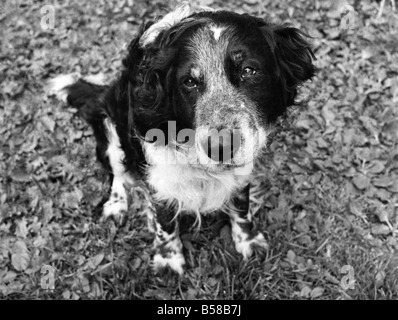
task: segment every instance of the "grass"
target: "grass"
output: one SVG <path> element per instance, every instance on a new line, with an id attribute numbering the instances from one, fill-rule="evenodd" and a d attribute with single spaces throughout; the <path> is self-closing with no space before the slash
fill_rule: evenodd
<path id="1" fill-rule="evenodd" d="M 40 24 L 42 7 L 47 2 L 34 2 L 1 16 L 2 36 L 0 63 L 1 92 L 0 97 L 0 293 L 1 299 L 398 299 L 397 213 L 398 201 L 398 114 L 396 106 L 398 99 L 398 57 L 396 46 L 397 15 L 386 9 L 381 19 L 376 19 L 378 4 L 368 1 L 356 2 L 356 23 L 353 30 L 339 29 L 340 17 L 328 2 L 286 1 L 270 3 L 205 1 L 210 6 L 255 14 L 276 21 L 289 21 L 312 35 L 319 73 L 314 82 L 303 88 L 302 95 L 309 100 L 305 107 L 297 108 L 279 125 L 253 179 L 252 207 L 258 227 L 265 232 L 271 249 L 267 252 L 259 252 L 246 263 L 234 250 L 230 236 L 230 228 L 225 217 L 206 216 L 201 231 L 196 233 L 186 228 L 182 234 L 188 269 L 182 278 L 167 272 L 155 276 L 150 269 L 152 235 L 148 234 L 145 216 L 146 200 L 138 190 L 133 190 L 131 213 L 125 226 L 119 229 L 111 222 L 98 222 L 100 205 L 109 190 L 107 175 L 96 161 L 94 140 L 91 129 L 70 110 L 45 94 L 44 82 L 55 75 L 77 71 L 87 75 L 103 71 L 110 79 L 117 74 L 126 44 L 133 37 L 143 19 L 163 14 L 175 5 L 175 0 L 169 3 L 137 1 L 123 7 L 125 1 L 84 3 L 73 0 L 55 3 L 55 30 L 43 30 Z M 41 287 L 43 265 L 55 268 L 55 282 L 53 291 Z M 352 266 L 353 275 L 345 272 L 343 266 Z"/>

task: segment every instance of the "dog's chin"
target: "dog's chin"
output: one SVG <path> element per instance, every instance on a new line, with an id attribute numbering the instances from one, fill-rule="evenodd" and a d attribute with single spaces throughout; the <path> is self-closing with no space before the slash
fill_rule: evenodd
<path id="1" fill-rule="evenodd" d="M 199 160 L 199 161 L 194 164 L 191 164 L 192 167 L 202 170 L 210 174 L 223 174 L 239 172 L 243 169 L 250 167 L 253 163 L 253 159 L 233 159 L 232 161 L 224 162 L 218 162 L 213 160 L 209 158 L 204 154 L 200 154 L 202 155 L 197 155 Z M 204 158 L 208 161 L 203 161 Z"/>
<path id="2" fill-rule="evenodd" d="M 239 164 L 241 165 L 231 164 L 221 163 L 210 165 L 203 165 L 195 166 L 195 169 L 201 170 L 209 175 L 214 177 L 219 176 L 231 175 L 236 176 L 249 176 L 251 175 L 254 168 L 254 162 L 247 162 L 249 163 Z"/>
<path id="3" fill-rule="evenodd" d="M 245 167 L 245 164 L 237 165 L 235 164 L 219 163 L 217 164 L 216 164 L 201 166 L 201 168 L 209 173 L 227 173 L 235 170 L 236 169 Z"/>

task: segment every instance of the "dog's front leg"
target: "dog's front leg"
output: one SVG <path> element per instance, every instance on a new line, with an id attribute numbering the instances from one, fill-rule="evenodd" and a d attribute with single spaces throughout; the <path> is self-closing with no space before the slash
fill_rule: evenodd
<path id="1" fill-rule="evenodd" d="M 179 228 L 175 210 L 165 202 L 158 201 L 153 203 L 151 210 L 148 213 L 148 225 L 150 230 L 155 233 L 154 246 L 153 268 L 155 273 L 168 266 L 174 271 L 181 275 L 183 274 L 184 270 L 185 260 L 183 254 L 183 246 L 179 236 Z"/>
<path id="2" fill-rule="evenodd" d="M 262 233 L 257 230 L 252 220 L 252 215 L 249 211 L 249 199 L 250 185 L 248 185 L 236 193 L 229 203 L 227 213 L 229 215 L 231 223 L 232 238 L 235 244 L 236 250 L 243 255 L 244 259 L 248 259 L 252 255 L 254 247 L 258 246 L 267 249 L 268 245 Z"/>

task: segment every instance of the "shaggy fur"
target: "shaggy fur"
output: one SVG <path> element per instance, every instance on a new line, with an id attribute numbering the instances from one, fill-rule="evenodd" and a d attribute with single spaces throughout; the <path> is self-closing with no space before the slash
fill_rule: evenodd
<path id="1" fill-rule="evenodd" d="M 314 75 L 313 54 L 303 32 L 288 25 L 274 25 L 256 17 L 223 11 L 214 11 L 208 8 L 193 8 L 186 2 L 162 19 L 145 24 L 137 37 L 129 46 L 120 77 L 109 86 L 93 83 L 92 79 L 78 79 L 77 75 L 61 76 L 52 81 L 52 93 L 79 109 L 79 113 L 93 128 L 97 144 L 97 157 L 113 177 L 110 199 L 104 206 L 104 217 L 113 217 L 121 223 L 128 212 L 126 188 L 141 180 L 146 181 L 152 195 L 153 209 L 148 216 L 150 228 L 155 233 L 153 266 L 155 270 L 168 266 L 181 275 L 185 263 L 178 231 L 178 216 L 185 213 L 195 213 L 199 223 L 201 214 L 223 210 L 231 217 L 232 235 L 237 251 L 247 258 L 251 255 L 255 246 L 267 247 L 263 234 L 255 228 L 249 210 L 249 183 L 253 163 L 266 145 L 267 135 L 278 117 L 284 115 L 288 107 L 294 105 L 299 86 Z"/>

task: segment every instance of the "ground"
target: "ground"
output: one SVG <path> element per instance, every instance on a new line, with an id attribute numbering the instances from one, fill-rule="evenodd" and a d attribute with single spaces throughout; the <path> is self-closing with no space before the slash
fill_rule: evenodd
<path id="1" fill-rule="evenodd" d="M 19 8 L 16 1 L 3 1 L 0 7 L 1 38 L 0 71 L 0 299 L 343 299 L 398 299 L 398 247 L 397 238 L 398 216 L 398 19 L 388 0 L 381 16 L 377 16 L 380 3 L 369 1 L 355 1 L 351 7 L 343 7 L 343 1 L 273 1 L 253 0 L 224 2 L 217 0 L 195 1 L 204 5 L 254 14 L 276 22 L 289 22 L 311 34 L 319 71 L 316 78 L 302 89 L 303 106 L 295 108 L 279 125 L 253 180 L 252 207 L 258 227 L 264 232 L 271 248 L 266 252 L 259 252 L 247 262 L 243 261 L 231 243 L 230 228 L 225 218 L 207 217 L 200 231 L 186 230 L 182 236 L 187 262 L 187 271 L 181 278 L 169 272 L 155 274 L 149 269 L 153 236 L 148 231 L 145 218 L 146 200 L 140 190 L 131 190 L 132 205 L 126 225 L 118 229 L 112 221 L 99 222 L 99 206 L 109 191 L 107 174 L 95 159 L 95 148 L 92 130 L 62 103 L 46 95 L 45 81 L 60 74 L 78 72 L 87 75 L 102 72 L 111 80 L 118 72 L 127 44 L 134 36 L 143 20 L 165 14 L 177 1 L 44 1 L 20 0 Z"/>

